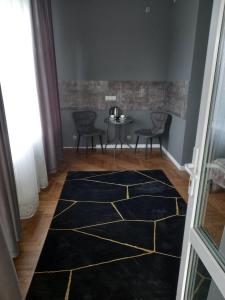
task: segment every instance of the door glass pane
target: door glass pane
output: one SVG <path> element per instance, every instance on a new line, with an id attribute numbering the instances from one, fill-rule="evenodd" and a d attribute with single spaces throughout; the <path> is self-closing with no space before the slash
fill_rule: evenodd
<path id="1" fill-rule="evenodd" d="M 209 243 L 217 252 L 222 260 L 225 259 L 225 51 L 224 42 L 221 42 L 216 76 L 214 85 L 214 89 L 208 125 L 208 130 L 204 154 L 205 152 L 201 177 L 199 199 L 198 198 L 199 208 L 198 220 L 196 220 L 196 224 L 208 237 L 210 241 Z M 225 36 L 225 32 L 223 30 L 223 36 Z"/>
<path id="2" fill-rule="evenodd" d="M 192 281 L 193 279 L 193 288 L 191 292 L 189 291 L 192 295 L 189 295 L 188 299 L 193 300 L 224 300 L 224 298 L 218 289 L 211 277 L 202 263 L 198 257 L 196 266 L 195 266 L 193 275 L 191 279 Z"/>

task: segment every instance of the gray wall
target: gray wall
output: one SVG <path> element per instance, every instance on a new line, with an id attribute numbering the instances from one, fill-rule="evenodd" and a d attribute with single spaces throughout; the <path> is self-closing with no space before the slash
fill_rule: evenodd
<path id="1" fill-rule="evenodd" d="M 170 44 L 170 11 L 172 7 L 172 0 L 154 0 L 150 1 L 142 0 L 90 0 L 86 1 L 82 0 L 52 0 L 53 18 L 58 74 L 59 80 L 166 80 L 168 65 L 168 55 Z M 152 11 L 146 15 L 145 9 L 148 4 Z"/>
<path id="2" fill-rule="evenodd" d="M 164 140 L 164 145 L 175 159 L 181 164 L 190 162 L 194 145 L 198 115 L 204 66 L 211 6 L 213 0 L 177 0 L 174 4 L 172 0 L 118 0 L 91 0 L 87 1 L 81 0 L 52 0 L 53 19 L 58 75 L 59 81 L 88 80 L 129 80 L 176 81 L 185 80 L 191 84 L 189 90 L 186 117 L 182 118 L 173 115 L 170 130 Z M 62 110 L 62 116 L 64 136 L 64 146 L 72 146 L 73 125 L 71 117 L 71 110 Z M 137 121 L 136 125 L 131 126 L 130 131 L 126 134 L 133 135 L 134 129 L 139 126 L 149 127 L 149 111 L 128 111 Z M 104 119 L 108 112 L 99 110 L 97 125 L 105 128 Z M 145 6 L 150 6 L 151 10 L 150 14 L 145 13 Z"/>
<path id="3" fill-rule="evenodd" d="M 190 80 L 186 115 L 185 120 L 178 117 L 173 117 L 170 131 L 166 141 L 168 151 L 172 154 L 177 161 L 182 165 L 186 163 L 191 162 L 193 150 L 195 142 L 196 132 L 201 95 L 203 77 L 207 46 L 212 4 L 213 0 L 177 0 L 173 7 L 172 38 L 170 60 L 168 72 L 168 79 L 171 80 L 181 79 L 186 80 Z"/>
<path id="4" fill-rule="evenodd" d="M 199 0 L 177 0 L 174 4 L 172 8 L 172 18 L 171 39 L 170 58 L 169 60 L 168 77 L 169 80 L 189 80 L 191 76 L 192 65 L 194 48 L 196 29 L 197 19 L 198 14 Z"/>
<path id="5" fill-rule="evenodd" d="M 169 60 L 168 76 L 168 80 L 177 80 L 181 79 L 190 80 L 191 76 L 191 71 L 193 59 L 194 46 L 198 11 L 199 0 L 177 0 L 174 4 L 172 10 L 171 44 Z M 186 120 L 178 117 L 173 117 L 171 128 L 168 135 L 165 139 L 164 143 L 167 149 L 177 161 L 181 164 L 183 163 L 183 154 L 184 140 L 186 124 Z"/>
<path id="6" fill-rule="evenodd" d="M 186 115 L 186 127 L 185 132 L 183 152 L 182 163 L 189 162 L 192 160 L 193 146 L 195 142 L 198 120 L 202 88 L 204 72 L 206 56 L 206 51 L 208 42 L 209 30 L 210 21 L 211 17 L 213 0 L 200 0 L 199 7 L 197 28 L 195 42 L 194 54 L 192 67 L 191 78 L 189 88 L 188 105 Z"/>

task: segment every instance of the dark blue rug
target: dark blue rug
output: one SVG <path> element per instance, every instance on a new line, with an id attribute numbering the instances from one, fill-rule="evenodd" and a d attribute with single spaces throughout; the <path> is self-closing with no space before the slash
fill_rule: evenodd
<path id="1" fill-rule="evenodd" d="M 102 172 L 69 172 L 64 185 L 40 258 L 26 299 L 39 300 L 124 300 L 175 300 L 186 211 L 186 204 L 161 169 L 144 171 Z"/>

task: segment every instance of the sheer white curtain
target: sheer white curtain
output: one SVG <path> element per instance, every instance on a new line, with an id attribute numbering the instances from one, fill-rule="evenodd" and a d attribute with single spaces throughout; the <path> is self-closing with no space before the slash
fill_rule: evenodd
<path id="1" fill-rule="evenodd" d="M 38 195 L 40 188 L 46 187 L 48 183 L 46 169 L 43 146 L 41 125 L 35 74 L 35 67 L 33 51 L 32 28 L 31 23 L 30 4 L 29 0 L 0 0 L 0 37 L 1 41 L 0 48 L 0 77 L 7 121 L 14 169 L 17 189 L 20 212 L 21 218 L 27 218 L 32 216 L 36 211 L 38 204 Z"/>

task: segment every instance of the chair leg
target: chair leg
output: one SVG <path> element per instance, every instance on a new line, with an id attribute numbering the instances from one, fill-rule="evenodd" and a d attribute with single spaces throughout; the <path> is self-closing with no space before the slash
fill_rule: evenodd
<path id="1" fill-rule="evenodd" d="M 88 137 L 86 137 L 86 157 L 88 154 Z"/>
<path id="2" fill-rule="evenodd" d="M 150 138 L 151 148 L 151 153 L 153 149 L 153 140 L 154 139 Z"/>
<path id="3" fill-rule="evenodd" d="M 160 149 L 161 156 L 163 156 L 162 147 L 162 143 L 160 135 L 158 138 L 159 139 Z"/>
<path id="4" fill-rule="evenodd" d="M 92 151 L 94 148 L 94 137 L 92 135 L 91 139 L 92 145 Z"/>
<path id="5" fill-rule="evenodd" d="M 135 154 L 137 152 L 137 148 L 139 140 L 140 137 L 138 135 L 137 138 L 135 148 Z"/>
<path id="6" fill-rule="evenodd" d="M 116 159 L 116 155 L 117 145 L 117 140 L 114 148 L 114 159 Z"/>
<path id="7" fill-rule="evenodd" d="M 148 149 L 148 138 L 146 138 L 146 142 L 145 155 L 145 159 L 147 159 Z"/>
<path id="8" fill-rule="evenodd" d="M 80 142 L 80 140 L 81 136 L 79 135 L 78 134 L 78 138 L 76 150 L 78 153 Z"/>
<path id="9" fill-rule="evenodd" d="M 102 136 L 100 134 L 99 137 L 101 148 L 103 154 L 104 152 L 102 140 Z"/>

